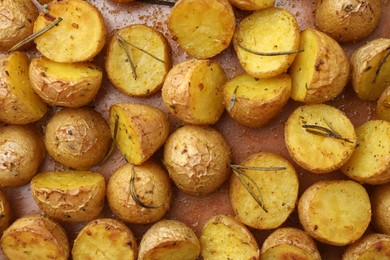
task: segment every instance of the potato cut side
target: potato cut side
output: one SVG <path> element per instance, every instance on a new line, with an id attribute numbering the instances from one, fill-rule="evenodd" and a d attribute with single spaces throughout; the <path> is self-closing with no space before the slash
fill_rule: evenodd
<path id="1" fill-rule="evenodd" d="M 276 228 L 283 223 L 294 209 L 297 201 L 299 184 L 297 175 L 295 169 L 287 160 L 280 156 L 272 153 L 260 152 L 251 156 L 241 164 L 245 167 L 261 167 L 268 168 L 268 170 L 258 170 L 247 168 L 241 169 L 248 177 L 236 170 L 232 175 L 230 185 L 230 200 L 237 217 L 246 225 L 258 229 L 271 229 Z M 235 174 L 241 174 L 240 175 L 250 189 L 256 196 L 256 198 L 262 202 L 263 206 L 260 205 L 248 191 Z M 250 178 L 255 182 L 260 191 L 259 193 L 254 185 L 249 179 Z M 278 170 L 272 170 L 277 167 L 282 167 Z"/>
<path id="2" fill-rule="evenodd" d="M 25 53 L 21 52 L 14 52 L 0 59 L 0 110 L 2 111 L 0 114 L 0 121 L 11 124 L 26 124 L 34 122 L 42 118 L 47 113 L 47 106 L 32 89 L 29 79 L 28 72 L 29 60 Z"/>
<path id="3" fill-rule="evenodd" d="M 92 101 L 100 88 L 102 81 L 103 74 L 100 68 L 93 64 L 88 62 L 78 63 L 58 63 L 41 56 L 32 60 L 29 69 L 29 76 L 33 90 L 47 103 L 52 106 L 79 107 L 86 105 Z"/>
<path id="4" fill-rule="evenodd" d="M 163 145 L 169 134 L 169 121 L 165 114 L 159 109 L 147 105 L 137 104 L 123 103 L 110 106 L 110 115 L 109 122 L 111 133 L 118 148 L 125 157 L 127 161 L 133 164 L 139 165 L 147 160 Z"/>
<path id="5" fill-rule="evenodd" d="M 382 120 L 371 120 L 358 127 L 356 131 L 359 145 L 356 148 L 351 157 L 341 169 L 344 174 L 351 178 L 360 182 L 371 184 L 382 184 L 390 181 L 390 122 Z"/>
<path id="6" fill-rule="evenodd" d="M 202 230 L 200 238 L 201 248 L 201 254 L 204 259 L 252 259 L 254 260 L 259 259 L 259 249 L 256 240 L 247 228 L 242 223 L 231 217 L 224 215 L 218 215 L 208 220 Z"/>
<path id="7" fill-rule="evenodd" d="M 297 51 L 299 47 L 299 28 L 295 17 L 286 10 L 273 7 L 257 11 L 243 19 L 238 26 L 233 37 L 233 44 L 238 56 L 239 61 L 246 72 L 254 77 L 263 78 L 268 78 L 276 76 L 287 71 L 297 54 L 293 54 L 270 56 L 260 55 L 252 53 L 253 51 L 257 52 L 261 52 L 269 54 L 280 52 L 286 52 Z"/>
<path id="8" fill-rule="evenodd" d="M 305 169 L 314 173 L 327 173 L 339 169 L 351 156 L 357 143 L 354 127 L 348 117 L 341 111 L 331 106 L 323 104 L 307 105 L 299 107 L 290 115 L 285 126 L 285 137 L 286 145 L 290 154 L 295 162 Z"/>
<path id="9" fill-rule="evenodd" d="M 306 251 L 300 248 L 287 244 L 281 244 L 267 250 L 265 253 L 261 254 L 261 259 L 264 260 L 285 259 L 313 259 L 311 255 Z"/>
<path id="10" fill-rule="evenodd" d="M 290 98 L 291 88 L 291 78 L 286 74 L 282 74 L 273 78 L 265 79 L 257 79 L 245 73 L 232 78 L 225 86 L 223 91 L 225 107 L 231 117 L 242 125 L 249 127 L 260 127 L 276 116 L 281 110 Z"/>
<path id="11" fill-rule="evenodd" d="M 390 86 L 386 88 L 381 95 L 377 103 L 377 107 L 376 111 L 380 119 L 390 121 Z"/>
<path id="12" fill-rule="evenodd" d="M 168 21 L 168 26 L 172 36 L 187 53 L 198 59 L 205 59 L 213 57 L 221 52 L 229 46 L 235 29 L 235 16 L 232 8 L 227 0 L 179 0 L 172 9 Z"/>
<path id="13" fill-rule="evenodd" d="M 165 77 L 172 65 L 171 58 L 170 47 L 163 34 L 150 27 L 143 25 L 132 25 L 121 29 L 113 35 L 108 47 L 105 65 L 108 76 L 113 85 L 126 94 L 132 96 L 148 96 L 153 94 L 160 90 L 163 84 Z M 126 55 L 128 51 L 129 57 Z M 134 71 L 132 68 L 134 65 Z"/>
<path id="14" fill-rule="evenodd" d="M 274 6 L 275 2 L 275 0 L 229 0 L 230 3 L 234 6 L 242 10 L 257 10 L 266 8 Z"/>
<path id="15" fill-rule="evenodd" d="M 364 187 L 356 182 L 347 180 L 341 180 L 337 181 L 320 181 L 312 185 L 304 192 L 299 201 L 298 208 L 299 219 L 306 232 L 318 241 L 332 245 L 341 246 L 353 243 L 362 236 L 369 224 L 371 219 L 371 209 L 370 200 Z"/>
<path id="16" fill-rule="evenodd" d="M 34 27 L 34 33 L 47 26 L 60 16 L 63 20 L 56 26 L 34 40 L 37 48 L 44 56 L 51 60 L 58 62 L 66 62 L 70 63 L 77 62 L 81 62 L 90 60 L 100 52 L 106 41 L 106 29 L 102 15 L 98 9 L 86 1 L 80 0 L 66 0 L 62 1 L 52 1 L 47 8 L 47 13 L 41 13 L 35 22 Z"/>
<path id="17" fill-rule="evenodd" d="M 118 260 L 126 259 L 133 260 L 137 259 L 137 252 L 138 248 L 136 239 L 130 229 L 124 224 L 117 220 L 105 218 L 107 219 L 99 219 L 89 222 L 80 232 L 74 242 L 72 252 L 72 259 L 77 260 L 93 259 L 98 260 L 103 260 L 107 259 Z"/>
<path id="18" fill-rule="evenodd" d="M 371 234 L 365 236 L 361 239 L 348 247 L 345 251 L 342 257 L 343 260 L 353 260 L 357 259 L 362 260 L 368 260 L 372 259 L 379 260 L 386 260 L 390 258 L 390 235 L 380 234 L 375 233 Z"/>

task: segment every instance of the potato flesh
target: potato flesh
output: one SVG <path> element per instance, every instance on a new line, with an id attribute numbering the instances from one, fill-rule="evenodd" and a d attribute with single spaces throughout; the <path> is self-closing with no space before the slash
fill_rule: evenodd
<path id="1" fill-rule="evenodd" d="M 312 257 L 309 253 L 302 249 L 298 247 L 292 245 L 286 244 L 282 244 L 276 246 L 269 249 L 265 252 L 261 254 L 261 259 L 264 260 L 285 259 L 312 259 Z"/>
<path id="2" fill-rule="evenodd" d="M 72 171 L 66 171 L 64 172 L 49 172 L 37 175 L 34 179 L 34 186 L 37 188 L 42 188 L 56 190 L 71 191 L 76 189 L 80 189 L 80 187 L 91 188 L 99 184 L 102 180 L 102 176 L 99 174 L 83 171 L 78 171 L 77 173 Z"/>
<path id="3" fill-rule="evenodd" d="M 162 260 L 192 260 L 197 259 L 198 255 L 197 252 L 199 249 L 198 247 L 190 243 L 182 241 L 177 242 L 173 241 L 171 242 L 166 242 L 159 245 L 159 247 L 153 249 L 145 255 L 142 259 L 149 260 L 157 259 Z"/>

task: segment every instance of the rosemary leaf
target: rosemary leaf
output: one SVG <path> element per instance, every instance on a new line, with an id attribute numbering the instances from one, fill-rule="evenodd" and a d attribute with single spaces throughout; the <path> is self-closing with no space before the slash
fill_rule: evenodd
<path id="1" fill-rule="evenodd" d="M 238 41 L 237 40 L 237 45 L 244 50 L 253 54 L 263 56 L 274 56 L 289 55 L 299 53 L 305 51 L 302 49 L 298 50 L 286 51 L 268 52 L 262 52 L 256 51 L 244 46 Z"/>
<path id="2" fill-rule="evenodd" d="M 135 171 L 133 166 L 132 168 L 130 180 L 130 194 L 131 196 L 138 206 L 149 209 L 155 209 L 161 207 L 162 205 L 155 206 L 151 205 L 145 205 L 138 197 L 136 193 L 134 187 L 134 185 Z"/>
<path id="3" fill-rule="evenodd" d="M 312 134 L 341 140 L 351 143 L 354 143 L 348 139 L 341 136 L 338 132 L 333 129 L 329 122 L 325 119 L 324 120 L 326 124 L 327 124 L 329 128 L 317 125 L 313 125 L 305 124 L 301 126 L 308 132 Z"/>
<path id="4" fill-rule="evenodd" d="M 372 83 L 375 83 L 379 74 L 381 69 L 386 61 L 390 54 L 390 49 L 388 52 L 381 60 L 376 71 L 375 70 L 375 75 L 373 80 Z"/>
<path id="5" fill-rule="evenodd" d="M 140 2 L 152 4 L 162 5 L 169 6 L 174 6 L 175 4 L 175 2 L 166 1 L 160 0 L 137 0 Z"/>
<path id="6" fill-rule="evenodd" d="M 119 122 L 119 117 L 116 113 L 115 115 L 114 130 L 113 134 L 113 138 L 110 149 L 109 150 L 105 157 L 102 161 L 102 163 L 106 162 L 106 161 L 112 153 L 114 149 L 115 145 L 115 143 L 117 135 Z"/>
<path id="7" fill-rule="evenodd" d="M 236 86 L 233 92 L 233 94 L 230 100 L 230 103 L 228 108 L 228 112 L 231 112 L 236 102 L 236 94 L 238 87 L 239 86 Z"/>
<path id="8" fill-rule="evenodd" d="M 136 70 L 134 64 L 132 60 L 131 54 L 129 49 L 126 45 L 126 41 L 117 33 L 115 31 L 115 36 L 118 42 L 118 43 L 123 50 L 124 50 L 127 57 L 127 59 L 130 65 L 133 77 L 136 81 L 137 77 Z"/>
<path id="9" fill-rule="evenodd" d="M 287 168 L 285 167 L 264 167 L 248 166 L 232 164 L 230 164 L 230 167 L 233 169 L 253 170 L 258 171 L 277 171 L 284 170 Z"/>
<path id="10" fill-rule="evenodd" d="M 122 38 L 126 44 L 127 44 L 131 46 L 136 49 L 137 49 L 146 54 L 150 56 L 158 61 L 159 61 L 165 64 L 164 60 L 161 59 L 152 54 L 145 50 L 141 48 L 134 45 L 127 41 Z"/>

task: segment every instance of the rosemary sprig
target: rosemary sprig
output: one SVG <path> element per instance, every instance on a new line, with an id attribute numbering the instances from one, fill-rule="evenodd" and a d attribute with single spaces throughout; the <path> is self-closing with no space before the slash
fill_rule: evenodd
<path id="1" fill-rule="evenodd" d="M 115 36 L 118 42 L 118 43 L 123 50 L 124 50 L 127 57 L 127 61 L 129 62 L 133 77 L 136 81 L 137 77 L 136 70 L 133 62 L 132 59 L 130 51 L 126 44 L 126 41 L 116 32 L 115 31 Z"/>
<path id="2" fill-rule="evenodd" d="M 249 166 L 239 165 L 231 164 L 232 169 L 242 169 L 247 170 L 264 171 L 277 171 L 284 170 L 287 168 L 285 167 L 263 167 Z"/>
<path id="3" fill-rule="evenodd" d="M 113 138 L 110 149 L 109 150 L 105 157 L 102 161 L 103 164 L 109 157 L 112 153 L 114 149 L 117 135 L 119 122 L 119 117 L 116 113 L 115 115 L 114 130 L 113 134 Z"/>
<path id="4" fill-rule="evenodd" d="M 163 60 L 159 58 L 147 51 L 139 47 L 138 47 L 131 43 L 127 41 L 122 38 L 125 43 L 138 50 L 150 56 L 158 61 L 159 61 L 165 64 L 164 60 Z"/>
<path id="5" fill-rule="evenodd" d="M 34 40 L 36 38 L 40 36 L 46 32 L 51 29 L 58 24 L 63 20 L 61 17 L 58 17 L 51 23 L 40 30 L 32 34 L 18 43 L 8 50 L 8 53 L 15 51 L 27 44 Z"/>
<path id="6" fill-rule="evenodd" d="M 175 4 L 175 2 L 166 1 L 158 0 L 137 0 L 140 2 L 152 4 L 162 5 L 169 6 L 174 6 Z"/>
<path id="7" fill-rule="evenodd" d="M 233 94 L 230 100 L 229 106 L 228 108 L 228 112 L 231 112 L 236 102 L 236 94 L 238 87 L 239 86 L 236 86 L 233 92 Z"/>
<path id="8" fill-rule="evenodd" d="M 373 80 L 372 83 L 375 83 L 380 72 L 380 71 L 387 59 L 390 55 L 390 49 L 387 54 L 381 59 L 377 69 L 375 72 L 375 75 Z"/>
<path id="9" fill-rule="evenodd" d="M 134 184 L 135 172 L 134 167 L 132 167 L 130 181 L 130 194 L 131 196 L 138 206 L 140 206 L 144 208 L 151 209 L 155 209 L 161 207 L 162 205 L 155 206 L 153 205 L 147 205 L 142 202 L 138 197 L 138 196 L 135 191 Z"/>
<path id="10" fill-rule="evenodd" d="M 354 143 L 348 139 L 343 137 L 335 130 L 333 128 L 329 122 L 325 119 L 322 120 L 327 124 L 327 127 L 317 125 L 303 124 L 302 127 L 308 132 L 312 134 L 313 134 L 326 137 L 342 140 L 349 143 Z"/>
<path id="11" fill-rule="evenodd" d="M 304 51 L 304 49 L 288 51 L 284 51 L 268 52 L 264 52 L 256 51 L 242 45 L 240 41 L 237 41 L 237 45 L 244 50 L 253 54 L 263 56 L 277 56 L 286 55 L 290 55 L 302 52 Z"/>

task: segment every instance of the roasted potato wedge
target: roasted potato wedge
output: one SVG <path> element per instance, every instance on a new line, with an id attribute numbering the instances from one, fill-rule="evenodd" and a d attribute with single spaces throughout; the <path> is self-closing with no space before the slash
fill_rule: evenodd
<path id="1" fill-rule="evenodd" d="M 390 235 L 390 214 L 389 210 L 390 206 L 390 183 L 386 183 L 386 184 L 375 186 L 370 196 L 372 208 L 372 222 L 375 228 L 378 232 Z"/>
<path id="2" fill-rule="evenodd" d="M 141 260 L 165 259 L 176 260 L 195 260 L 199 255 L 201 250 L 199 241 L 194 231 L 180 221 L 170 220 L 161 220 L 153 225 L 143 236 L 139 246 L 139 252 L 138 259 Z"/>
<path id="3" fill-rule="evenodd" d="M 149 160 L 138 166 L 130 164 L 125 164 L 115 171 L 109 180 L 107 187 L 107 198 L 108 204 L 113 212 L 124 221 L 132 223 L 143 224 L 147 224 L 156 222 L 161 219 L 170 208 L 173 192 L 168 174 L 163 168 L 153 161 Z"/>
<path id="4" fill-rule="evenodd" d="M 29 68 L 29 77 L 33 89 L 45 102 L 51 106 L 78 107 L 86 105 L 92 101 L 98 92 L 102 81 L 103 74 L 100 68 L 90 62 L 78 63 L 60 63 L 54 62 L 42 56 L 32 59 Z"/>
<path id="5" fill-rule="evenodd" d="M 169 122 L 167 116 L 160 110 L 151 106 L 140 104 L 121 103 L 113 105 L 110 108 L 109 124 L 113 138 L 118 148 L 125 157 L 128 162 L 136 165 L 140 165 L 147 160 L 163 145 L 169 134 Z"/>
<path id="6" fill-rule="evenodd" d="M 105 181 L 103 175 L 98 173 L 83 171 L 73 171 L 70 170 L 61 172 L 46 172 L 36 175 L 31 182 L 31 190 L 33 198 L 41 209 L 50 217 L 60 221 L 75 222 L 88 221 L 97 217 L 100 213 L 103 207 L 105 194 Z"/>
<path id="7" fill-rule="evenodd" d="M 83 260 L 87 259 L 102 260 L 108 259 L 115 260 L 121 260 L 125 259 L 132 260 L 136 260 L 138 248 L 136 239 L 130 229 L 124 224 L 117 220 L 105 218 L 106 219 L 97 219 L 90 222 L 79 232 L 74 242 L 72 250 L 72 260 Z"/>
<path id="8" fill-rule="evenodd" d="M 282 74 L 273 78 L 267 79 L 257 79 L 245 73 L 233 78 L 226 83 L 223 92 L 225 108 L 231 117 L 242 125 L 255 128 L 260 127 L 267 123 L 270 119 L 274 118 L 281 110 L 290 98 L 291 90 L 291 78 L 286 74 Z"/>
<path id="9" fill-rule="evenodd" d="M 297 174 L 291 163 L 282 157 L 276 154 L 265 152 L 259 152 L 248 157 L 241 165 L 232 166 L 233 172 L 230 182 L 230 199 L 233 209 L 237 217 L 246 225 L 258 229 L 271 229 L 279 227 L 288 217 L 295 208 L 298 196 L 299 183 Z"/>
<path id="10" fill-rule="evenodd" d="M 221 214 L 213 217 L 207 221 L 203 228 L 200 236 L 201 252 L 203 259 L 213 260 L 214 259 L 250 259 L 255 260 L 259 259 L 259 248 L 254 237 L 246 227 L 242 223 L 235 219 L 226 215 Z"/>
<path id="11" fill-rule="evenodd" d="M 389 87 L 386 88 L 381 95 L 377 103 L 377 106 L 376 111 L 380 119 L 390 121 L 390 84 Z"/>
<path id="12" fill-rule="evenodd" d="M 319 31 L 311 28 L 305 30 L 301 33 L 299 50 L 300 49 L 305 51 L 298 53 L 290 69 L 290 73 L 292 81 L 292 92 L 291 96 L 294 100 L 306 103 L 322 103 L 332 99 L 339 95 L 349 80 L 350 70 L 350 65 L 347 57 L 344 51 L 338 43 L 334 39 Z"/>
<path id="13" fill-rule="evenodd" d="M 28 124 L 36 121 L 42 118 L 47 113 L 47 106 L 33 90 L 30 83 L 28 73 L 29 60 L 26 54 L 22 52 L 14 52 L 0 59 L 0 121 L 10 124 Z"/>
<path id="14" fill-rule="evenodd" d="M 298 208 L 298 213 L 300 222 L 307 233 L 318 241 L 328 244 L 338 246 L 343 246 L 352 243 L 361 237 L 370 223 L 371 217 L 371 206 L 369 197 L 364 187 L 358 183 L 350 180 L 331 180 L 327 181 L 320 181 L 315 183 L 305 190 L 299 201 Z"/>
<path id="15" fill-rule="evenodd" d="M 227 0 L 178 0 L 170 12 L 168 22 L 168 26 L 172 36 L 187 53 L 196 58 L 201 59 L 205 59 L 213 57 L 221 52 L 229 46 L 235 30 L 235 16 L 232 8 Z"/>
<path id="16" fill-rule="evenodd" d="M 9 259 L 50 259 L 67 260 L 69 255 L 69 244 L 68 239 L 64 230 L 58 223 L 42 215 L 34 214 L 24 216 L 16 220 L 9 228 L 5 230 L 1 239 L 1 247 L 4 254 Z"/>
<path id="17" fill-rule="evenodd" d="M 207 60 L 197 60 L 193 59 L 179 63 L 172 68 L 168 74 L 162 89 L 162 100 L 170 112 L 184 122 L 190 124 L 204 125 L 209 124 L 213 124 L 217 122 L 224 110 L 223 99 L 223 86 L 227 80 L 226 74 L 218 63 Z"/>
<path id="18" fill-rule="evenodd" d="M 0 217 L 1 215 L 0 222 L 0 236 L 3 234 L 4 230 L 8 228 L 10 224 L 11 218 L 11 210 L 9 202 L 7 198 L 4 193 L 0 190 Z"/>
<path id="19" fill-rule="evenodd" d="M 315 105 L 309 105 L 301 106 L 291 113 L 285 125 L 285 140 L 288 151 L 295 162 L 303 168 L 314 173 L 328 173 L 336 170 L 346 163 L 351 156 L 357 144 L 357 140 L 354 127 L 348 117 L 341 111 L 334 107 L 323 104 L 317 104 Z"/>
<path id="20" fill-rule="evenodd" d="M 362 183 L 375 184 L 383 184 L 390 181 L 390 122 L 382 120 L 372 120 L 366 122 L 357 128 L 356 132 L 359 145 L 357 146 L 350 159 L 341 167 L 341 171 L 350 178 Z"/>
<path id="21" fill-rule="evenodd" d="M 374 259 L 378 260 L 382 259 L 385 260 L 390 258 L 390 236 L 383 234 L 370 234 L 365 236 L 353 244 L 348 247 L 345 251 L 342 257 L 342 260 L 357 260 L 355 259 L 364 260 Z"/>
<path id="22" fill-rule="evenodd" d="M 36 48 L 46 57 L 51 60 L 57 62 L 69 63 L 89 61 L 97 55 L 103 47 L 106 41 L 106 28 L 104 22 L 103 17 L 98 9 L 87 1 L 79 0 L 64 0 L 60 1 L 53 1 L 48 4 L 46 12 L 41 12 L 34 24 L 34 32 L 38 31 L 47 26 L 60 16 L 62 20 L 59 24 L 35 39 Z"/>
<path id="23" fill-rule="evenodd" d="M 241 9 L 242 10 L 257 10 L 266 8 L 274 6 L 275 2 L 275 0 L 229 0 L 230 3 L 237 8 Z"/>
<path id="24" fill-rule="evenodd" d="M 230 174 L 229 168 L 229 164 L 231 160 L 231 151 L 228 143 L 221 133 L 212 128 L 186 125 L 178 129 L 170 135 L 164 146 L 164 164 L 168 171 L 171 178 L 179 189 L 188 194 L 195 195 L 202 195 L 212 193 L 226 181 Z"/>
<path id="25" fill-rule="evenodd" d="M 243 19 L 238 26 L 233 37 L 233 46 L 237 53 L 238 58 L 244 70 L 250 75 L 257 78 L 268 78 L 276 76 L 287 71 L 294 59 L 296 55 L 295 51 L 299 49 L 299 28 L 296 19 L 289 11 L 282 9 L 272 7 L 257 11 Z M 280 52 L 291 52 L 290 54 L 280 55 Z"/>

